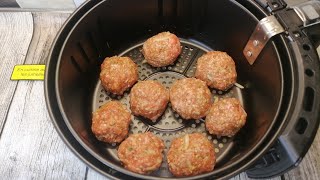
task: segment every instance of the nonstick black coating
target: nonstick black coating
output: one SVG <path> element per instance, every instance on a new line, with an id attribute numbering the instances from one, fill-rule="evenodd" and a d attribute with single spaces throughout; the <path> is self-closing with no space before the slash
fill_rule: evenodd
<path id="1" fill-rule="evenodd" d="M 109 152 L 108 149 L 116 149 L 116 146 L 111 146 L 97 141 L 91 131 L 91 114 L 95 107 L 96 89 L 98 84 L 99 66 L 105 57 L 119 54 L 159 32 L 170 31 L 179 37 L 203 49 L 211 49 L 225 51 L 235 59 L 238 76 L 237 82 L 245 87 L 245 89 L 237 89 L 237 96 L 242 102 L 248 114 L 247 124 L 231 141 L 225 141 L 232 144 L 232 148 L 228 148 L 212 173 L 208 173 L 194 178 L 210 176 L 218 176 L 248 157 L 259 147 L 276 121 L 283 94 L 283 78 L 281 60 L 277 49 L 274 44 L 269 43 L 264 50 L 255 64 L 251 67 L 242 55 L 242 50 L 258 20 L 246 9 L 234 1 L 219 0 L 215 1 L 174 1 L 163 1 L 141 0 L 137 1 L 119 0 L 116 1 L 102 1 L 86 13 L 74 26 L 63 43 L 63 47 L 57 60 L 57 65 L 55 75 L 55 85 L 59 110 L 69 130 L 77 141 L 95 158 L 107 166 L 123 173 L 142 178 L 163 177 L 170 176 L 166 174 L 154 174 L 150 176 L 143 176 L 128 171 L 123 168 L 114 154 Z M 174 71 L 172 68 L 161 71 Z M 159 8 L 159 2 L 164 4 Z"/>
<path id="2" fill-rule="evenodd" d="M 197 132 L 202 133 L 215 145 L 215 151 L 217 159 L 217 165 L 221 164 L 227 157 L 234 144 L 232 137 L 223 137 L 210 135 L 205 128 L 205 120 L 201 119 L 193 121 L 185 121 L 176 113 L 172 110 L 170 102 L 169 105 L 164 113 L 156 122 L 152 122 L 141 117 L 132 116 L 132 122 L 130 126 L 130 134 L 147 132 L 148 131 L 152 132 L 163 140 L 165 144 L 165 154 L 168 152 L 172 139 L 182 136 L 185 134 Z M 140 43 L 120 54 L 122 56 L 128 56 L 137 64 L 139 73 L 139 80 L 153 80 L 159 82 L 169 89 L 174 81 L 184 78 L 190 77 L 194 77 L 196 63 L 196 59 L 212 49 L 205 49 L 194 42 L 189 42 L 185 40 L 181 39 L 182 52 L 175 63 L 166 67 L 158 68 L 154 68 L 145 62 L 141 52 L 143 43 Z M 105 91 L 99 80 L 98 82 L 94 94 L 92 105 L 92 111 L 95 111 L 104 104 L 112 100 L 119 100 L 130 111 L 129 98 L 129 90 L 125 92 L 123 96 L 114 95 L 109 92 Z M 216 101 L 221 98 L 234 97 L 243 102 L 241 91 L 239 87 L 235 86 L 224 92 L 212 89 L 212 101 Z M 166 159 L 165 157 L 164 160 L 159 170 L 152 173 L 153 176 L 172 177 L 172 175 L 168 170 Z M 117 161 L 117 145 L 114 144 L 104 146 L 104 154 L 112 155 Z"/>

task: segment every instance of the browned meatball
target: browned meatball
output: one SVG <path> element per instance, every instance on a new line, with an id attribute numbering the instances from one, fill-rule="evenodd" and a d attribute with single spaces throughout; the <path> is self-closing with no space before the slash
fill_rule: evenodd
<path id="1" fill-rule="evenodd" d="M 131 115 L 123 106 L 119 101 L 110 101 L 94 112 L 93 111 L 92 126 L 92 130 L 98 140 L 109 143 L 118 143 L 125 139 L 128 134 L 130 122 L 131 122 Z"/>
<path id="2" fill-rule="evenodd" d="M 100 79 L 103 87 L 108 91 L 114 94 L 121 95 L 123 94 L 125 90 L 126 90 L 132 86 L 137 82 L 138 78 L 138 72 L 137 65 L 128 57 L 122 57 L 115 56 L 111 57 L 107 57 L 101 65 Z"/>
<path id="3" fill-rule="evenodd" d="M 218 101 L 213 104 L 205 120 L 206 127 L 210 134 L 218 135 L 223 136 L 234 136 L 245 124 L 247 115 L 245 111 L 241 105 L 238 99 L 232 98 L 226 98 Z"/>
<path id="4" fill-rule="evenodd" d="M 139 115 L 154 121 L 160 117 L 165 110 L 168 102 L 169 100 L 169 91 L 160 83 L 156 81 L 148 80 L 146 81 L 141 81 L 134 85 L 130 93 L 130 106 L 131 110 L 134 115 Z"/>
<path id="5" fill-rule="evenodd" d="M 169 32 L 162 32 L 148 39 L 143 45 L 143 47 L 142 52 L 147 62 L 152 66 L 157 67 L 161 67 L 169 65 L 173 63 L 177 58 L 181 52 L 181 47 L 179 39 L 177 36 Z"/>
<path id="6" fill-rule="evenodd" d="M 192 78 L 186 78 L 175 81 L 170 88 L 170 100 L 172 107 L 182 118 L 187 119 L 200 119 L 206 115 L 211 105 L 211 95 L 210 91 L 204 82 L 198 79 Z"/>
<path id="7" fill-rule="evenodd" d="M 199 133 L 194 133 L 192 134 L 187 134 L 184 136 L 173 140 L 168 152 L 167 156 L 168 166 L 169 164 L 169 169 L 173 175 L 178 177 L 185 176 L 191 176 L 209 172 L 213 170 L 216 162 L 215 152 L 213 143 L 206 138 L 203 134 Z"/>
<path id="8" fill-rule="evenodd" d="M 162 162 L 163 157 L 162 153 L 165 147 L 163 141 L 150 132 L 139 134 L 132 134 L 125 140 L 120 144 L 118 151 L 118 156 L 120 160 L 123 164 L 125 168 L 131 171 L 142 174 L 147 174 L 159 168 Z"/>
<path id="9" fill-rule="evenodd" d="M 226 90 L 232 86 L 236 81 L 237 75 L 236 70 L 235 63 L 231 57 L 225 52 L 217 51 L 211 51 L 203 55 L 197 60 L 197 64 L 196 68 L 195 77 L 202 80 L 206 82 L 209 87 L 221 90 Z"/>

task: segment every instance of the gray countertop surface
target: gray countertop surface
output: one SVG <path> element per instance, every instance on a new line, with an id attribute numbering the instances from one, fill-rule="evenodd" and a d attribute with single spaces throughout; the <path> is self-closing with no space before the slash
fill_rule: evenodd
<path id="1" fill-rule="evenodd" d="M 1 179 L 104 179 L 106 178 L 88 167 L 69 150 L 57 133 L 48 114 L 45 102 L 43 81 L 11 81 L 10 77 L 13 69 L 16 64 L 46 64 L 48 52 L 56 34 L 64 22 L 70 16 L 69 12 L 0 12 L 0 72 L 1 76 L 0 83 L 0 173 Z M 283 175 L 272 179 L 320 179 L 320 134 L 319 131 L 309 151 L 301 163 L 298 167 Z M 245 172 L 233 178 L 236 179 L 248 179 Z"/>

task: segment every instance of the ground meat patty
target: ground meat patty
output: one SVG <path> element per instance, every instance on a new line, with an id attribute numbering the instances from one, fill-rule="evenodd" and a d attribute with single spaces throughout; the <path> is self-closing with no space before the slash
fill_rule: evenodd
<path id="1" fill-rule="evenodd" d="M 226 98 L 218 101 L 213 104 L 205 120 L 206 127 L 210 134 L 218 135 L 223 136 L 232 136 L 236 134 L 245 124 L 247 115 L 245 111 L 238 100 L 234 98 Z"/>
<path id="2" fill-rule="evenodd" d="M 185 176 L 191 176 L 209 172 L 213 170 L 216 162 L 214 147 L 213 143 L 206 138 L 207 137 L 200 133 L 194 133 L 192 134 L 187 134 L 182 137 L 174 139 L 170 147 L 167 155 L 167 159 L 169 167 L 169 169 L 173 175 L 178 177 Z"/>
<path id="3" fill-rule="evenodd" d="M 177 58 L 181 52 L 181 47 L 179 39 L 177 36 L 169 32 L 162 32 L 148 39 L 143 45 L 143 47 L 142 52 L 147 62 L 152 66 L 157 67 L 161 67 L 169 65 L 173 63 Z"/>
<path id="4" fill-rule="evenodd" d="M 123 164 L 125 168 L 131 171 L 142 174 L 147 174 L 159 168 L 162 162 L 163 157 L 162 153 L 165 147 L 163 141 L 150 132 L 139 134 L 132 134 L 125 140 L 120 144 L 118 151 L 118 156 L 120 160 Z"/>
<path id="5" fill-rule="evenodd" d="M 204 82 L 198 79 L 192 78 L 186 78 L 175 81 L 170 88 L 170 101 L 172 105 L 173 110 L 177 112 L 182 118 L 187 119 L 200 119 L 206 115 L 211 105 L 211 95 L 210 91 Z"/>
<path id="6" fill-rule="evenodd" d="M 169 91 L 160 83 L 156 81 L 148 80 L 144 81 L 141 81 L 134 85 L 130 93 L 130 106 L 131 110 L 134 115 L 142 116 L 151 120 L 154 121 L 160 117 L 165 110 L 169 100 Z"/>
<path id="7" fill-rule="evenodd" d="M 121 95 L 125 92 L 124 91 L 132 86 L 137 82 L 138 78 L 138 72 L 137 65 L 128 57 L 122 57 L 115 56 L 111 57 L 107 57 L 101 65 L 100 79 L 103 87 L 108 91 L 114 94 Z"/>
<path id="8" fill-rule="evenodd" d="M 131 120 L 131 115 L 123 106 L 119 101 L 110 101 L 94 112 L 93 111 L 92 126 L 92 132 L 94 133 L 98 140 L 109 143 L 118 143 L 125 139 L 126 136 L 128 135 L 129 127 Z"/>
<path id="9" fill-rule="evenodd" d="M 232 86 L 236 81 L 237 75 L 236 70 L 235 63 L 231 57 L 225 52 L 217 51 L 211 51 L 207 53 L 198 58 L 197 63 L 195 75 L 195 77 L 202 80 L 206 82 L 209 87 L 221 90 L 226 90 Z"/>

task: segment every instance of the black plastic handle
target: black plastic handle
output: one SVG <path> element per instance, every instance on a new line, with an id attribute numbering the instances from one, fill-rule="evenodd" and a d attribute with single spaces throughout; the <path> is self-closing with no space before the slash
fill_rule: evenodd
<path id="1" fill-rule="evenodd" d="M 308 37 L 308 31 L 294 24 L 296 20 L 291 18 L 293 17 L 292 11 L 285 9 L 278 13 L 278 19 L 284 26 L 292 39 L 291 48 L 295 55 L 297 66 L 300 72 L 299 76 L 298 89 L 299 92 L 294 96 L 293 104 L 290 104 L 291 109 L 286 116 L 288 123 L 283 131 L 282 135 L 278 139 L 277 143 L 270 149 L 268 153 L 263 156 L 253 167 L 246 171 L 247 175 L 252 178 L 268 178 L 280 175 L 293 168 L 299 165 L 299 164 L 311 145 L 319 127 L 320 115 L 320 69 L 319 58 Z"/>

